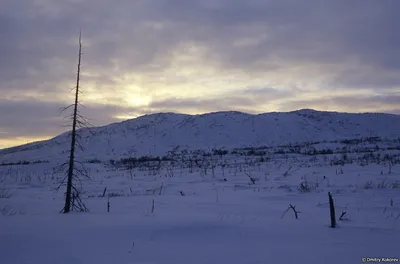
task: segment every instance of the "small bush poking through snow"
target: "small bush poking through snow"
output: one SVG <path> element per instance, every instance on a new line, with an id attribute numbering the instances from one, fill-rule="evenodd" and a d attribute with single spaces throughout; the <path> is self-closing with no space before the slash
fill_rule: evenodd
<path id="1" fill-rule="evenodd" d="M 382 189 L 386 189 L 388 185 L 388 181 L 385 179 L 386 180 L 382 180 L 377 184 L 377 188 Z"/>
<path id="2" fill-rule="evenodd" d="M 91 159 L 86 161 L 87 163 L 96 164 L 100 164 L 103 162 L 101 160 L 97 159 Z"/>
<path id="3" fill-rule="evenodd" d="M 109 195 L 108 196 L 109 198 L 114 197 L 122 197 L 127 196 L 125 194 L 116 192 L 111 192 L 107 194 Z"/>
<path id="4" fill-rule="evenodd" d="M 299 184 L 298 189 L 300 192 L 304 193 L 308 193 L 316 189 L 316 188 L 315 184 L 313 184 L 309 182 L 306 180 L 305 180 Z"/>
<path id="5" fill-rule="evenodd" d="M 290 185 L 284 184 L 286 185 L 282 185 L 277 188 L 280 189 L 284 189 L 288 191 L 288 192 L 292 192 L 292 187 L 291 189 Z"/>
<path id="6" fill-rule="evenodd" d="M 373 182 L 371 181 L 367 181 L 364 185 L 364 189 L 372 189 L 373 187 Z"/>
<path id="7" fill-rule="evenodd" d="M 10 198 L 12 195 L 8 189 L 0 189 L 0 198 L 7 199 L 5 198 Z"/>
<path id="8" fill-rule="evenodd" d="M 388 189 L 390 188 L 395 189 L 400 188 L 400 181 L 389 181 L 385 179 L 380 181 L 376 184 L 376 188 L 379 189 Z M 374 185 L 372 179 L 371 181 L 367 181 L 364 185 L 364 189 L 374 189 Z"/>
<path id="9" fill-rule="evenodd" d="M 400 188 L 400 181 L 393 181 L 391 185 L 391 188 L 398 189 L 396 188 Z"/>
<path id="10" fill-rule="evenodd" d="M 7 216 L 12 216 L 18 214 L 19 214 L 19 212 L 11 207 L 7 205 L 2 208 L 0 208 L 0 215 Z"/>

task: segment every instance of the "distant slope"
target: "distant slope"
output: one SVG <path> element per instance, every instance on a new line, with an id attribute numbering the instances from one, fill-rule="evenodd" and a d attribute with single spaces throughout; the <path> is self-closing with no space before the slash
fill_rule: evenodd
<path id="1" fill-rule="evenodd" d="M 77 153 L 80 158 L 89 159 L 117 159 L 128 156 L 161 156 L 174 149 L 198 149 L 227 148 L 268 145 L 273 146 L 292 143 L 341 140 L 367 137 L 400 138 L 400 116 L 388 114 L 368 113 L 358 114 L 331 112 L 324 112 L 306 109 L 282 113 L 277 112 L 254 115 L 238 112 L 220 112 L 197 115 L 191 115 L 168 113 L 151 114 L 125 121 L 91 129 L 91 133 L 86 129 L 79 130 L 80 139 L 85 151 Z M 47 141 L 36 142 L 16 147 L 0 150 L 0 163 L 5 162 L 64 159 L 67 155 L 69 149 L 70 131 Z"/>

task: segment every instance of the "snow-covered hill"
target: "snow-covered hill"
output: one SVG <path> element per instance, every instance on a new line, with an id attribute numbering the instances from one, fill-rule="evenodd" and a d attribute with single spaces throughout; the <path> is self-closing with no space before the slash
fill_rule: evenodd
<path id="1" fill-rule="evenodd" d="M 161 156 L 172 150 L 210 150 L 214 148 L 224 148 L 228 149 L 244 147 L 275 146 L 292 143 L 330 141 L 368 137 L 393 138 L 400 138 L 400 116 L 388 114 L 368 113 L 358 114 L 331 112 L 324 112 L 306 109 L 290 112 L 277 112 L 254 115 L 238 112 L 220 112 L 197 115 L 163 113 L 146 115 L 119 123 L 110 124 L 106 126 L 79 130 L 80 141 L 85 150 L 84 152 L 79 152 L 78 157 L 86 159 L 117 159 L 130 156 Z M 0 162 L 6 162 L 64 159 L 68 153 L 70 141 L 70 131 L 49 140 L 32 143 L 16 147 L 0 150 Z"/>

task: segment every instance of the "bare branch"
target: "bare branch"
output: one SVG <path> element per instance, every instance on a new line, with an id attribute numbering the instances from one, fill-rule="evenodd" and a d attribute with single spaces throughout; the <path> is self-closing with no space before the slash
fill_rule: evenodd
<path id="1" fill-rule="evenodd" d="M 295 207 L 296 206 L 294 206 L 291 204 L 290 204 L 288 209 L 282 214 L 281 219 L 282 219 L 287 212 L 291 209 L 293 210 L 294 214 L 296 219 L 298 219 L 298 214 L 302 212 L 297 211 Z"/>
<path id="2" fill-rule="evenodd" d="M 60 115 L 67 110 L 74 106 L 74 104 L 70 104 L 72 105 L 69 105 L 65 107 L 61 107 L 58 115 Z"/>

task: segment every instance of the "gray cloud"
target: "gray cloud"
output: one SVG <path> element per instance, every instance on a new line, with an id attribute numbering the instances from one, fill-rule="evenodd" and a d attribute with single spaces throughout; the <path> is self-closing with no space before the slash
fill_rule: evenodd
<path id="1" fill-rule="evenodd" d="M 191 113 L 196 112 L 202 113 L 210 111 L 224 111 L 234 109 L 241 110 L 243 111 L 246 107 L 248 112 L 252 112 L 249 106 L 250 105 L 255 103 L 255 101 L 249 98 L 231 97 L 233 98 L 205 99 L 187 99 L 189 98 L 181 99 L 173 98 L 162 101 L 154 102 L 150 105 L 150 109 L 154 110 L 151 112 L 165 112 L 171 109 L 177 112 L 186 112 L 190 111 Z"/>
<path id="2" fill-rule="evenodd" d="M 178 0 L 117 0 L 112 2 L 104 0 L 66 1 L 36 0 L 3 0 L 0 9 L 0 108 L 1 138 L 5 133 L 19 135 L 47 135 L 61 132 L 60 121 L 55 114 L 73 85 L 76 71 L 77 39 L 78 31 L 82 26 L 84 41 L 83 80 L 90 84 L 91 92 L 109 98 L 105 105 L 89 103 L 87 115 L 98 120 L 96 124 L 103 124 L 117 120 L 113 116 L 158 111 L 196 111 L 235 110 L 259 112 L 262 105 L 284 101 L 278 108 L 286 110 L 316 106 L 323 110 L 324 104 L 340 108 L 350 104 L 356 112 L 359 107 L 382 109 L 392 112 L 398 111 L 397 97 L 392 96 L 400 87 L 400 31 L 396 28 L 400 21 L 396 11 L 400 9 L 400 2 L 396 0 L 377 1 L 373 0 L 309 0 L 305 1 L 289 0 L 200 0 L 196 1 Z M 153 98 L 149 105 L 140 107 L 114 106 L 120 100 L 118 96 L 124 88 L 121 83 L 138 85 L 154 94 L 161 92 L 152 86 L 153 81 L 162 83 L 166 70 L 176 67 L 181 71 L 183 66 L 174 64 L 177 55 L 188 54 L 191 45 L 202 49 L 193 63 L 198 69 L 215 67 L 218 71 L 211 78 L 217 78 L 219 73 L 234 76 L 238 73 L 248 77 L 249 82 L 258 77 L 261 82 L 276 78 L 270 82 L 258 86 L 272 88 L 245 88 L 251 85 L 228 83 L 235 92 L 218 94 L 215 98 L 195 97 L 178 98 L 179 94 Z M 331 96 L 317 101 L 304 98 L 301 85 L 315 82 L 324 86 L 315 89 L 323 92 L 329 89 L 372 89 L 379 95 L 356 98 Z M 168 88 L 190 83 L 194 78 L 202 78 L 194 73 L 189 77 L 173 76 Z M 20 95 L 36 97 L 29 101 Z M 297 93 L 295 99 L 290 93 L 290 88 Z M 276 88 L 289 85 L 284 91 Z M 125 74 L 135 75 L 128 79 Z"/>
<path id="3" fill-rule="evenodd" d="M 0 100 L 0 130 L 2 133 L 1 138 L 13 138 L 26 136 L 35 137 L 46 137 L 59 134 L 70 128 L 71 123 L 66 117 L 71 114 L 72 109 L 62 112 L 61 110 L 66 106 L 58 102 L 48 102 L 44 103 L 33 99 L 25 98 L 25 100 L 18 101 L 4 100 Z M 88 119 L 91 124 L 96 126 L 103 125 L 118 121 L 115 116 L 121 114 L 129 113 L 140 114 L 142 111 L 133 107 L 129 108 L 107 105 L 94 104 L 83 107 L 80 107 L 80 112 Z"/>
<path id="4" fill-rule="evenodd" d="M 396 95 L 378 96 L 370 95 L 372 96 L 328 96 L 310 100 L 294 100 L 288 101 L 281 106 L 280 111 L 287 111 L 296 110 L 302 108 L 312 108 L 321 110 L 325 109 L 332 110 L 339 107 L 347 111 L 362 112 L 368 111 L 369 112 L 384 112 L 396 114 L 400 113 L 400 95 Z"/>
<path id="5" fill-rule="evenodd" d="M 234 94 L 225 93 L 221 94 L 217 97 L 211 98 L 169 98 L 162 100 L 153 102 L 148 105 L 148 109 L 152 112 L 168 111 L 189 112 L 193 113 L 198 112 L 204 113 L 210 111 L 228 111 L 233 109 L 249 113 L 259 113 L 263 105 L 274 102 L 276 100 L 292 96 L 291 92 L 282 91 L 272 88 L 265 87 L 265 88 L 252 87 L 248 88 L 245 88 Z"/>
<path id="6" fill-rule="evenodd" d="M 60 125 L 60 121 L 57 117 L 57 112 L 60 106 L 56 104 L 46 103 L 44 104 L 40 102 L 32 100 L 15 102 L 10 100 L 0 100 L 0 118 L 1 122 L 0 129 L 3 133 L 3 137 L 18 137 L 28 135 L 33 137 L 42 136 L 47 136 L 59 132 L 61 128 L 56 125 Z"/>
<path id="7" fill-rule="evenodd" d="M 333 1 L 321 0 L 295 1 L 291 0 L 275 1 L 228 1 L 197 1 L 195 5 L 188 1 L 161 1 L 163 4 L 157 6 L 157 11 L 160 16 L 181 25 L 179 33 L 185 38 L 204 42 L 210 46 L 214 56 L 224 59 L 229 63 L 234 62 L 247 64 L 261 58 L 268 59 L 278 56 L 285 60 L 296 61 L 311 61 L 319 63 L 334 63 L 346 61 L 349 56 L 365 63 L 371 63 L 387 68 L 399 69 L 400 58 L 397 47 L 400 42 L 400 34 L 397 29 L 397 22 L 400 22 L 396 11 L 400 6 L 399 1 L 377 1 L 371 0 Z M 256 37 L 264 33 L 268 37 L 254 47 L 245 49 L 232 47 L 233 41 L 239 37 Z M 213 3 L 217 2 L 214 8 L 208 7 Z"/>
<path id="8" fill-rule="evenodd" d="M 207 99 L 185 98 L 181 99 L 177 98 L 170 98 L 163 100 L 151 102 L 148 106 L 140 107 L 129 107 L 106 104 L 97 104 L 93 103 L 86 105 L 79 106 L 80 111 L 89 121 L 93 126 L 99 126 L 119 121 L 118 116 L 135 116 L 143 114 L 172 111 L 179 112 L 197 112 L 204 113 L 209 111 L 228 110 L 234 109 L 251 113 L 257 113 L 255 106 L 275 100 L 286 94 L 271 88 L 246 88 L 240 94 L 234 95 L 225 94 L 218 98 Z M 14 138 L 28 135 L 32 137 L 45 137 L 61 133 L 70 127 L 70 122 L 64 118 L 71 113 L 72 108 L 64 112 L 60 112 L 66 105 L 56 101 L 44 102 L 39 101 L 33 98 L 25 97 L 17 101 L 13 100 L 0 100 L 0 138 Z"/>
<path id="9" fill-rule="evenodd" d="M 227 96 L 219 98 L 202 99 L 190 98 L 171 98 L 153 102 L 146 107 L 126 107 L 97 104 L 92 104 L 80 108 L 81 113 L 86 116 L 93 125 L 98 126 L 120 121 L 116 116 L 134 116 L 146 114 L 171 111 L 185 113 L 201 113 L 226 110 L 227 111 L 232 109 L 249 113 L 260 113 L 259 109 L 265 104 L 272 103 L 279 98 L 284 97 L 288 102 L 281 104 L 280 111 L 287 111 L 296 110 L 302 108 L 309 108 L 333 110 L 338 107 L 342 107 L 343 111 L 348 111 L 348 106 L 365 111 L 375 112 L 373 109 L 384 109 L 387 113 L 400 114 L 400 96 L 396 95 L 388 96 L 379 96 L 351 97 L 341 96 L 331 97 L 309 100 L 290 100 L 294 97 L 289 93 L 285 94 L 270 88 L 260 89 L 262 88 L 248 88 L 245 96 L 241 94 L 233 96 Z M 0 139 L 15 139 L 19 137 L 29 136 L 34 138 L 54 136 L 65 131 L 70 124 L 67 120 L 63 119 L 69 112 L 60 113 L 60 109 L 65 105 L 57 102 L 51 102 L 43 103 L 33 99 L 26 98 L 22 101 L 0 100 Z"/>
<path id="10" fill-rule="evenodd" d="M 169 51 L 182 42 L 193 41 L 206 46 L 210 60 L 227 68 L 237 68 L 263 71 L 258 62 L 263 61 L 273 68 L 286 66 L 290 63 L 312 62 L 320 65 L 344 63 L 349 59 L 386 69 L 399 70 L 400 62 L 400 53 L 398 49 L 400 42 L 400 33 L 396 27 L 400 20 L 396 13 L 400 6 L 397 0 L 380 1 L 370 0 L 334 1 L 322 0 L 292 1 L 294 0 L 254 1 L 225 0 L 213 1 L 154 0 L 148 1 L 130 1 L 122 0 L 113 2 L 92 0 L 55 2 L 43 0 L 43 6 L 34 6 L 32 1 L 23 0 L 16 3 L 10 1 L 0 16 L 0 32 L 5 37 L 0 40 L 0 54 L 6 59 L 1 62 L 2 76 L 10 80 L 25 78 L 31 78 L 27 72 L 28 67 L 47 74 L 39 76 L 52 80 L 70 77 L 66 74 L 75 60 L 75 48 L 71 42 L 71 38 L 76 38 L 78 27 L 83 26 L 85 36 L 92 44 L 86 49 L 87 55 L 85 64 L 88 68 L 108 72 L 113 66 L 112 60 L 117 58 L 125 70 L 148 70 L 148 64 L 157 58 L 168 56 Z M 267 36 L 251 46 L 234 46 L 235 41 L 241 38 L 256 38 L 263 35 Z M 43 61 L 50 58 L 62 58 L 64 65 L 58 72 L 53 71 L 49 72 L 54 64 L 47 64 Z M 160 30 L 146 26 L 146 22 L 159 22 L 165 24 Z M 30 16 L 22 15 L 20 10 L 29 10 Z M 385 82 L 384 78 L 375 81 L 377 85 Z M 350 81 L 351 83 L 359 81 L 363 84 L 363 79 Z M 164 66 L 168 66 L 168 60 L 164 60 Z"/>

